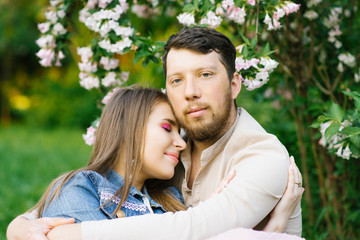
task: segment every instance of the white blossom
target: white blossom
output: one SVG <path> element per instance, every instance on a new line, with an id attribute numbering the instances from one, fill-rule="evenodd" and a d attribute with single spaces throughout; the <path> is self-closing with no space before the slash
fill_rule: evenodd
<path id="1" fill-rule="evenodd" d="M 222 18 L 216 15 L 214 12 L 210 11 L 209 11 L 205 17 L 201 19 L 200 24 L 206 24 L 213 28 L 215 28 L 219 27 L 222 21 Z"/>
<path id="2" fill-rule="evenodd" d="M 95 61 L 94 63 L 88 62 L 79 62 L 78 64 L 80 71 L 92 73 L 97 71 L 97 64 Z"/>
<path id="3" fill-rule="evenodd" d="M 183 13 L 179 15 L 178 14 L 177 18 L 179 22 L 185 26 L 190 26 L 194 24 L 195 24 L 195 18 L 193 14 L 189 13 Z"/>
<path id="4" fill-rule="evenodd" d="M 44 22 L 46 23 L 42 23 L 38 24 L 38 28 L 40 32 L 44 34 L 45 33 L 50 29 L 50 22 Z"/>
<path id="5" fill-rule="evenodd" d="M 86 89 L 89 90 L 93 88 L 99 88 L 100 83 L 98 77 L 95 77 L 89 76 L 85 78 L 80 81 L 80 85 Z"/>
<path id="6" fill-rule="evenodd" d="M 314 20 L 314 19 L 318 18 L 318 14 L 314 11 L 313 10 L 309 10 L 305 12 L 304 17 L 310 20 Z"/>
<path id="7" fill-rule="evenodd" d="M 57 16 L 60 18 L 64 18 L 66 15 L 65 11 L 64 10 L 60 10 L 57 12 Z"/>
<path id="8" fill-rule="evenodd" d="M 49 12 L 45 12 L 45 16 L 47 20 L 51 22 L 53 24 L 55 24 L 58 20 L 58 18 L 56 12 L 52 11 L 47 11 Z"/>
<path id="9" fill-rule="evenodd" d="M 100 60 L 100 64 L 102 64 L 104 69 L 108 71 L 113 69 L 117 68 L 119 64 L 119 60 L 117 59 L 111 59 L 107 57 L 102 56 Z"/>
<path id="10" fill-rule="evenodd" d="M 343 53 L 338 56 L 339 61 L 343 62 L 345 64 L 350 67 L 355 67 L 356 63 L 355 60 L 356 60 L 354 56 L 352 54 L 348 53 Z"/>
<path id="11" fill-rule="evenodd" d="M 260 58 L 260 64 L 264 66 L 265 70 L 269 72 L 270 73 L 277 67 L 279 63 L 276 61 L 270 58 L 262 58 L 264 57 Z"/>
<path id="12" fill-rule="evenodd" d="M 117 84 L 118 82 L 119 84 L 119 79 L 117 77 L 115 72 L 108 72 L 104 78 L 102 80 L 102 85 L 106 87 L 113 86 Z"/>
<path id="13" fill-rule="evenodd" d="M 37 40 L 36 41 L 37 45 L 41 48 L 45 48 L 49 47 L 50 48 L 54 48 L 56 45 L 55 39 L 53 35 L 47 34 L 49 35 L 44 35 Z"/>
<path id="14" fill-rule="evenodd" d="M 62 35 L 66 33 L 67 31 L 63 26 L 61 23 L 56 23 L 53 27 L 52 32 L 55 36 L 60 35 Z"/>
<path id="15" fill-rule="evenodd" d="M 228 16 L 229 19 L 234 21 L 235 22 L 239 24 L 243 24 L 245 22 L 246 12 L 244 7 L 241 8 L 237 7 L 236 8 L 232 8 L 232 9 L 229 15 Z"/>
<path id="16" fill-rule="evenodd" d="M 89 60 L 93 55 L 93 53 L 90 47 L 84 47 L 80 48 L 78 46 L 77 50 L 77 53 L 81 56 L 81 60 L 84 62 L 88 62 Z"/>

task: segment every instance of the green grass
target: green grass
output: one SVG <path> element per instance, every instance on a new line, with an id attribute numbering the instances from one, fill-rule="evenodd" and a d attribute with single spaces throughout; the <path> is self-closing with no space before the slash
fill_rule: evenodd
<path id="1" fill-rule="evenodd" d="M 49 130 L 41 129 L 37 129 L 21 126 L 14 126 L 7 128 L 0 127 L 0 204 L 1 208 L 0 213 L 0 239 L 5 239 L 6 229 L 10 221 L 18 215 L 24 212 L 36 204 L 48 184 L 61 173 L 78 168 L 87 164 L 89 158 L 91 153 L 91 147 L 87 146 L 82 139 L 83 130 L 74 129 L 55 129 Z"/>

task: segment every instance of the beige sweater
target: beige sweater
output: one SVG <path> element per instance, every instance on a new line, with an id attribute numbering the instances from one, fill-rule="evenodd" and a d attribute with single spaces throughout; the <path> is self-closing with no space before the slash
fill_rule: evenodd
<path id="1" fill-rule="evenodd" d="M 152 214 L 119 219 L 87 222 L 82 222 L 82 240 L 115 239 L 204 239 L 230 229 L 240 227 L 253 228 L 257 225 L 269 214 L 281 197 L 286 188 L 287 180 L 287 171 L 289 164 L 289 157 L 285 148 L 274 135 L 269 134 L 243 109 L 239 109 L 237 120 L 229 131 L 213 145 L 201 153 L 201 168 L 194 182 L 192 190 L 187 188 L 186 179 L 182 180 L 182 191 L 189 210 L 176 213 Z M 300 203 L 291 217 L 285 232 L 300 236 L 302 228 Z M 222 192 L 209 199 L 209 197 L 221 181 L 233 167 L 236 171 L 236 176 Z M 191 150 L 189 146 L 182 154 L 181 159 L 185 169 L 185 176 L 189 175 Z"/>

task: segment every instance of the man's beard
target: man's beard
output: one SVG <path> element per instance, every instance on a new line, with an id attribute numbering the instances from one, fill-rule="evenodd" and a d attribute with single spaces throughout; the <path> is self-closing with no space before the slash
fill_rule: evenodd
<path id="1" fill-rule="evenodd" d="M 222 108 L 223 110 L 217 114 L 214 113 L 212 108 L 208 107 L 208 111 L 212 111 L 212 117 L 211 121 L 207 123 L 203 122 L 205 120 L 200 118 L 198 120 L 194 119 L 194 121 L 190 122 L 185 119 L 178 119 L 179 123 L 184 129 L 188 138 L 200 142 L 215 141 L 219 139 L 222 135 L 224 130 L 228 126 L 229 122 L 232 104 L 231 92 L 229 91 L 225 96 L 225 106 Z"/>

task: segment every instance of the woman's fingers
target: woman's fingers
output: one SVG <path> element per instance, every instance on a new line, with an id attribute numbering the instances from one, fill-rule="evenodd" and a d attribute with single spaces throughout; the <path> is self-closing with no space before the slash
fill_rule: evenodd
<path id="1" fill-rule="evenodd" d="M 216 194 L 220 193 L 229 183 L 236 175 L 236 173 L 234 169 L 232 169 L 225 177 L 220 183 L 213 193 L 212 193 L 211 197 Z"/>

